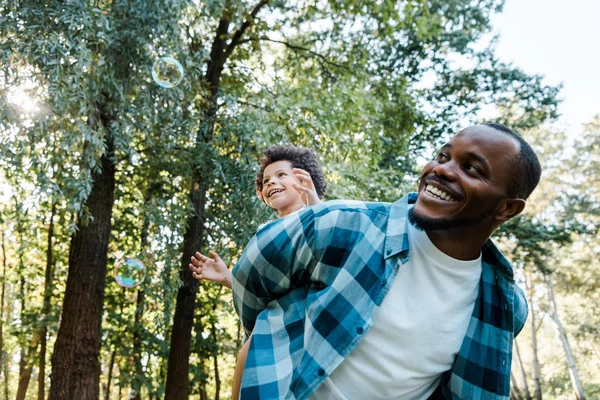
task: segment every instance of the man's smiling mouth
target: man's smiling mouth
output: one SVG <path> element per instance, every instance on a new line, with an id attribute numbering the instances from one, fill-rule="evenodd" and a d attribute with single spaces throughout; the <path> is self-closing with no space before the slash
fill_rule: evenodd
<path id="1" fill-rule="evenodd" d="M 425 184 L 424 190 L 424 194 L 430 197 L 438 200 L 442 200 L 450 202 L 456 202 L 460 201 L 446 191 L 430 184 Z"/>

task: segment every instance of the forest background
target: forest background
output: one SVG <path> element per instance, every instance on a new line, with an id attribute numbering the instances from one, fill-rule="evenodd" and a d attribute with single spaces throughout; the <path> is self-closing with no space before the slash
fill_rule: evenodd
<path id="1" fill-rule="evenodd" d="M 343 198 L 392 202 L 415 187 L 420 165 L 461 126 L 486 120 L 506 123 L 531 141 L 542 160 L 545 174 L 524 215 L 508 224 L 494 237 L 516 267 L 518 281 L 528 295 L 531 317 L 515 345 L 511 379 L 514 399 L 600 398 L 600 235 L 600 118 L 592 119 L 574 135 L 557 125 L 560 88 L 497 58 L 490 19 L 502 11 L 503 0 L 231 1 L 126 0 L 0 1 L 0 399 L 216 399 L 230 397 L 234 362 L 243 336 L 228 292 L 214 284 L 194 281 L 187 267 L 193 251 L 215 249 L 232 266 L 259 225 L 275 216 L 255 196 L 253 183 L 261 150 L 278 142 L 313 147 L 319 154 L 330 184 L 327 199 Z M 182 63 L 186 75 L 179 85 L 168 90 L 155 84 L 150 75 L 153 63 L 162 56 L 172 56 Z M 145 265 L 145 280 L 136 288 L 123 288 L 114 281 L 114 266 L 127 257 L 138 257 Z"/>

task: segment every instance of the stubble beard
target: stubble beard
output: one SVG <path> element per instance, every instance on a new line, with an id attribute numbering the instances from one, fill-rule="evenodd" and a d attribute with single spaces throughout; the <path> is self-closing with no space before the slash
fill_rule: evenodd
<path id="1" fill-rule="evenodd" d="M 416 228 L 423 231 L 436 231 L 459 230 L 477 225 L 491 216 L 493 212 L 493 208 L 482 215 L 476 217 L 464 218 L 440 218 L 436 219 L 420 215 L 415 211 L 413 206 L 409 211 L 408 215 L 409 221 Z"/>

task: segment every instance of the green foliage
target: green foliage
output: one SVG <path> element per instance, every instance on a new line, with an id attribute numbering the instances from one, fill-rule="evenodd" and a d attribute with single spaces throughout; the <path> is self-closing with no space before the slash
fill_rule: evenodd
<path id="1" fill-rule="evenodd" d="M 93 217 L 84 207 L 92 188 L 91 178 L 110 141 L 115 145 L 116 184 L 102 329 L 102 383 L 106 386 L 113 352 L 116 358 L 110 391 L 127 390 L 136 380 L 142 384 L 142 395 L 163 397 L 171 327 L 181 272 L 182 241 L 192 209 L 188 195 L 199 176 L 206 185 L 204 218 L 205 248 L 216 250 L 231 267 L 259 225 L 274 216 L 254 195 L 254 179 L 261 150 L 280 142 L 312 147 L 318 152 L 331 185 L 328 197 L 391 201 L 414 188 L 418 174 L 416 163 L 467 121 L 477 120 L 477 111 L 491 105 L 500 119 L 525 130 L 555 117 L 558 88 L 544 85 L 542 81 L 496 59 L 489 39 L 490 14 L 501 11 L 503 1 L 452 0 L 284 2 L 272 1 L 252 19 L 257 2 L 193 1 L 0 1 L 0 176 L 20 204 L 23 230 L 17 231 L 12 200 L 0 202 L 3 228 L 10 233 L 9 260 L 15 266 L 22 254 L 32 268 L 14 268 L 8 278 L 14 301 L 18 282 L 24 277 L 29 291 L 23 320 L 12 310 L 13 333 L 22 345 L 30 338 L 41 303 L 47 217 L 52 203 L 57 204 L 54 256 L 56 260 L 52 311 L 45 319 L 54 338 L 65 286 L 70 233 Z M 223 395 L 227 390 L 238 344 L 238 327 L 228 295 L 209 283 L 201 283 L 192 346 L 190 379 L 193 396 L 204 390 L 215 395 L 215 359 L 221 373 Z M 542 257 L 549 241 L 567 246 L 586 230 L 582 213 L 574 225 L 568 217 L 546 228 L 542 220 L 522 218 L 501 233 L 507 241 L 519 241 L 523 263 Z M 137 256 L 146 264 L 147 278 L 139 288 L 124 290 L 111 279 L 113 265 L 126 256 Z M 168 55 L 180 60 L 186 72 L 183 82 L 171 90 L 153 84 L 149 73 L 155 59 Z M 217 88 L 207 79 L 220 54 L 227 54 Z M 37 106 L 28 111 L 14 101 L 16 93 L 26 93 Z M 577 210 L 563 202 L 565 214 L 588 212 L 596 205 L 579 202 Z M 137 295 L 143 290 L 145 302 L 140 324 L 135 323 Z M 135 357 L 143 356 L 143 375 L 136 372 Z M 216 43 L 223 43 L 223 52 L 210 55 Z M 141 337 L 140 355 L 134 352 L 136 337 Z"/>

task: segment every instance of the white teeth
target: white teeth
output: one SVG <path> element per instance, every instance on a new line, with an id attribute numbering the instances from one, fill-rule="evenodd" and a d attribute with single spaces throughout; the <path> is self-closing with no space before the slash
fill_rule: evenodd
<path id="1" fill-rule="evenodd" d="M 275 189 L 273 190 L 268 193 L 268 197 L 271 197 L 273 194 L 283 192 L 283 189 Z"/>
<path id="2" fill-rule="evenodd" d="M 454 202 L 459 201 L 453 197 L 448 193 L 438 188 L 431 185 L 426 185 L 425 189 L 425 193 L 429 195 L 434 198 L 441 199 L 447 201 Z"/>

